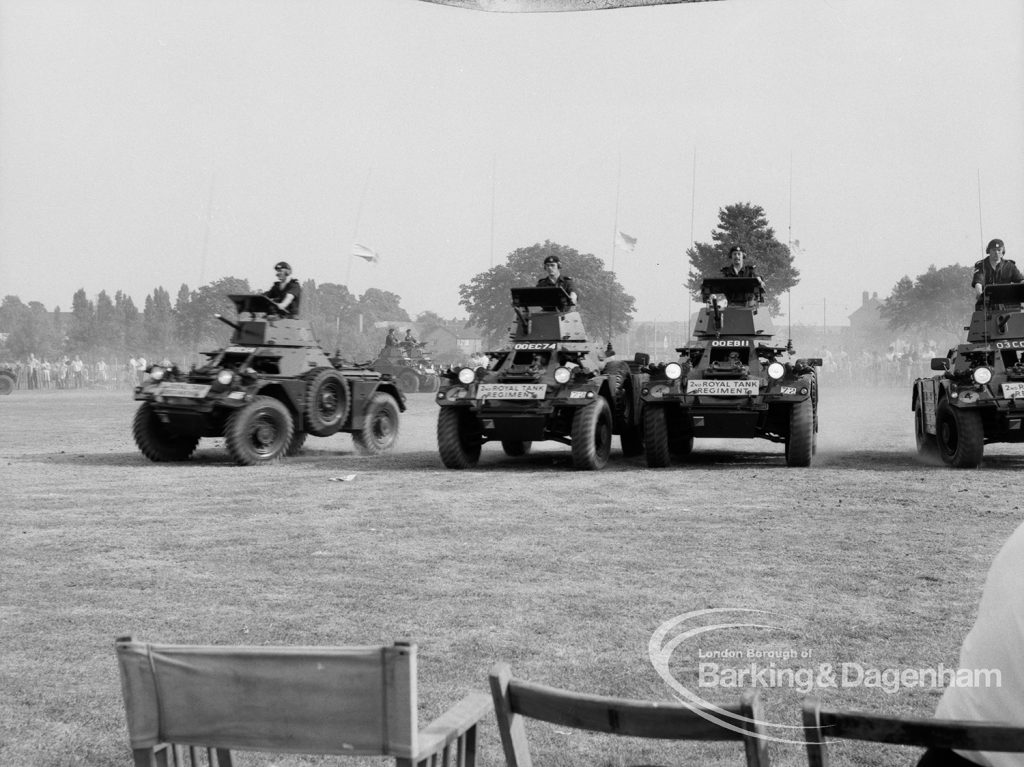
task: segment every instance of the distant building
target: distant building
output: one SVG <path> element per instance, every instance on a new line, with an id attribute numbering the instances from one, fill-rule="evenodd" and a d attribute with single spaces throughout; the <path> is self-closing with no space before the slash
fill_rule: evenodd
<path id="1" fill-rule="evenodd" d="M 862 294 L 862 304 L 849 317 L 850 326 L 849 331 L 849 342 L 854 346 L 871 346 L 884 340 L 890 339 L 893 335 L 879 311 L 884 302 L 878 298 L 877 292 L 870 295 L 866 290 Z"/>
<path id="2" fill-rule="evenodd" d="M 461 321 L 451 321 L 440 325 L 436 325 L 423 332 L 419 340 L 428 342 L 428 349 L 436 361 L 443 362 L 460 362 L 484 351 L 484 337 L 478 329 Z"/>

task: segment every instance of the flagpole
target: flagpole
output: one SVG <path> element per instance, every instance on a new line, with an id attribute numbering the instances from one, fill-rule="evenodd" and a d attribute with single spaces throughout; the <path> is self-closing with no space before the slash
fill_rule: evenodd
<path id="1" fill-rule="evenodd" d="M 492 157 L 492 192 L 491 209 L 490 254 L 490 267 L 493 268 L 494 252 L 495 209 L 496 183 L 496 153 Z"/>
<path id="2" fill-rule="evenodd" d="M 618 230 L 618 222 L 621 182 L 622 158 L 621 149 L 618 155 L 615 208 L 613 233 L 611 251 L 611 271 L 613 281 L 615 278 L 615 259 Z M 612 292 L 609 290 L 608 315 L 608 336 L 607 343 L 608 351 L 612 351 Z"/>
<path id="3" fill-rule="evenodd" d="M 693 154 L 691 188 L 691 219 L 690 223 L 691 241 L 691 250 L 693 250 L 695 243 L 695 201 L 696 169 L 697 151 L 695 145 Z M 686 330 L 687 334 L 686 343 L 689 346 L 691 334 L 690 322 L 692 313 L 692 291 L 687 288 L 688 305 L 686 321 Z"/>
<path id="4" fill-rule="evenodd" d="M 357 240 L 362 211 L 369 182 L 372 171 L 372 165 L 368 170 L 361 194 L 357 210 L 352 239 L 353 244 Z M 351 272 L 353 260 L 355 257 L 351 250 L 347 269 L 345 285 L 351 293 Z"/>

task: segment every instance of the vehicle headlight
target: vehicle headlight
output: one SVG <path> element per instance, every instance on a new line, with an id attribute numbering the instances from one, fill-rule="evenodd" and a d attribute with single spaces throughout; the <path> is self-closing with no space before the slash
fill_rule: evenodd
<path id="1" fill-rule="evenodd" d="M 676 380 L 680 378 L 682 374 L 682 368 L 680 364 L 673 362 L 666 365 L 664 371 L 666 377 L 671 380 Z"/>
<path id="2" fill-rule="evenodd" d="M 770 378 L 774 380 L 780 380 L 785 375 L 785 369 L 784 365 L 778 362 L 771 362 L 767 369 L 767 373 Z"/>
<path id="3" fill-rule="evenodd" d="M 232 383 L 234 376 L 233 372 L 229 370 L 221 370 L 217 375 L 217 382 L 222 385 L 226 386 Z"/>
<path id="4" fill-rule="evenodd" d="M 571 371 L 565 367 L 558 367 L 553 374 L 555 381 L 560 384 L 565 384 L 571 379 Z"/>
<path id="5" fill-rule="evenodd" d="M 461 368 L 458 373 L 458 380 L 463 384 L 467 385 L 473 382 L 476 378 L 476 374 L 474 370 L 470 368 Z"/>
<path id="6" fill-rule="evenodd" d="M 166 370 L 162 367 L 154 365 L 150 368 L 149 375 L 154 381 L 159 381 L 163 379 L 166 374 Z"/>
<path id="7" fill-rule="evenodd" d="M 972 378 L 976 384 L 983 385 L 988 383 L 992 378 L 992 372 L 990 368 L 986 367 L 977 367 L 972 372 Z"/>

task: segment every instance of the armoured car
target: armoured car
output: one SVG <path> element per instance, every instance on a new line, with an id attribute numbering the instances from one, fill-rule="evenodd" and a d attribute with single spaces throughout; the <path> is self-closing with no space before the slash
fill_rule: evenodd
<path id="1" fill-rule="evenodd" d="M 985 443 L 1024 442 L 1024 310 L 1024 284 L 995 284 L 984 287 L 982 307 L 973 312 L 965 342 L 950 350 L 947 357 L 931 359 L 931 369 L 938 372 L 934 377 L 917 379 L 913 384 L 912 403 L 917 451 L 924 457 L 938 456 L 945 463 L 956 468 L 975 468 L 982 462 Z"/>
<path id="2" fill-rule="evenodd" d="M 12 368 L 6 365 L 0 365 L 0 395 L 10 395 L 16 387 L 17 377 L 16 371 Z"/>
<path id="3" fill-rule="evenodd" d="M 440 408 L 436 435 L 442 461 L 447 468 L 460 469 L 477 465 L 484 443 L 499 442 L 507 456 L 522 456 L 529 452 L 533 442 L 550 440 L 570 446 L 573 464 L 576 469 L 592 470 L 604 467 L 610 455 L 613 434 L 619 434 L 624 455 L 637 455 L 643 451 L 643 435 L 639 414 L 639 391 L 644 377 L 641 368 L 646 359 L 630 361 L 609 360 L 588 338 L 578 311 L 568 303 L 568 296 L 561 287 L 512 288 L 511 296 L 516 318 L 508 347 L 488 353 L 487 366 L 452 369 L 443 374 L 436 400 Z"/>
<path id="4" fill-rule="evenodd" d="M 382 347 L 376 360 L 370 363 L 369 367 L 379 372 L 391 375 L 405 393 L 424 392 L 436 392 L 439 384 L 439 374 L 429 353 L 426 349 L 426 341 L 413 344 L 400 344 Z"/>
<path id="5" fill-rule="evenodd" d="M 298 453 L 309 434 L 324 438 L 340 431 L 352 433 L 357 451 L 369 455 L 391 450 L 398 436 L 399 412 L 405 410 L 405 396 L 390 377 L 328 356 L 315 340 L 308 321 L 277 316 L 274 305 L 263 295 L 229 295 L 237 310 L 237 322 L 216 315 L 233 329 L 228 347 L 207 353 L 206 363 L 184 373 L 175 366 L 151 365 L 145 383 L 135 388 L 135 399 L 141 402 L 134 417 L 133 436 L 141 452 L 152 461 L 177 461 L 189 459 L 202 437 L 224 437 L 227 450 L 238 464 L 249 465 L 273 461 Z"/>
<path id="6" fill-rule="evenodd" d="M 678 348 L 679 360 L 648 366 L 649 379 L 641 391 L 647 464 L 651 467 L 667 467 L 672 457 L 685 458 L 692 451 L 695 438 L 760 438 L 785 444 L 785 459 L 788 466 L 809 466 L 816 448 L 818 391 L 816 369 L 822 360 L 797 358 L 790 341 L 784 347 L 773 343 L 774 328 L 767 311 L 762 288 L 757 278 L 705 278 L 700 291 L 704 305 L 699 311 L 692 345 Z"/>

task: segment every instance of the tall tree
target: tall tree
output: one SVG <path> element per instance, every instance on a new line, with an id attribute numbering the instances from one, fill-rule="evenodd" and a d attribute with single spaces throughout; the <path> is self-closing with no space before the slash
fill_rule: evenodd
<path id="1" fill-rule="evenodd" d="M 379 321 L 406 321 L 410 319 L 408 313 L 400 305 L 401 297 L 394 293 L 376 288 L 369 288 L 360 296 L 357 309 L 363 316 L 363 325 L 364 329 Z"/>
<path id="2" fill-rule="evenodd" d="M 220 314 L 230 319 L 234 317 L 235 312 L 234 303 L 227 297 L 231 294 L 244 294 L 252 292 L 247 280 L 233 277 L 224 277 L 187 294 L 187 299 L 183 291 L 187 290 L 184 285 L 179 292 L 175 310 L 183 328 L 187 331 L 182 347 L 186 352 L 199 351 L 207 347 L 213 348 L 225 344 L 231 332 L 228 326 L 217 320 L 215 315 Z"/>
<path id="3" fill-rule="evenodd" d="M 146 347 L 163 355 L 171 355 L 170 351 L 174 345 L 174 310 L 171 304 L 169 292 L 162 287 L 157 287 L 150 296 L 146 296 L 143 312 L 143 323 Z"/>
<path id="4" fill-rule="evenodd" d="M 918 275 L 913 281 L 908 275 L 901 278 L 894 287 L 892 292 L 879 309 L 879 314 L 894 331 L 906 331 L 934 338 L 937 332 L 945 335 L 945 340 L 954 342 L 962 336 L 964 326 L 973 308 L 974 295 L 969 287 L 973 271 L 972 267 L 956 264 L 938 269 L 933 264 L 925 273 Z"/>
<path id="5" fill-rule="evenodd" d="M 508 328 L 515 316 L 510 301 L 510 289 L 514 287 L 533 286 L 543 274 L 543 259 L 549 255 L 559 255 L 564 275 L 571 276 L 579 297 L 579 312 L 594 341 L 603 337 L 607 339 L 628 329 L 635 306 L 635 299 L 626 293 L 613 273 L 604 268 L 604 261 L 591 254 L 581 254 L 573 248 L 546 241 L 518 249 L 509 254 L 506 262 L 474 276 L 469 283 L 460 285 L 460 304 L 468 310 L 470 323 L 483 331 L 491 344 L 496 344 L 506 337 Z"/>
<path id="6" fill-rule="evenodd" d="M 84 354 L 92 351 L 96 344 L 95 309 L 93 302 L 88 299 L 84 289 L 80 289 L 74 293 L 72 301 L 72 312 L 67 334 L 68 348 L 68 354 Z"/>
<path id="7" fill-rule="evenodd" d="M 695 297 L 699 295 L 702 278 L 709 276 L 717 276 L 728 261 L 729 250 L 736 245 L 742 246 L 747 255 L 746 263 L 753 264 L 765 283 L 770 313 L 777 316 L 780 312 L 780 296 L 799 282 L 799 272 L 793 265 L 794 258 L 788 246 L 778 241 L 762 207 L 748 203 L 737 203 L 720 209 L 718 228 L 711 233 L 711 243 L 697 242 L 686 253 L 691 265 L 687 287 Z"/>
<path id="8" fill-rule="evenodd" d="M 114 303 L 104 289 L 98 295 L 96 301 L 95 328 L 95 347 L 91 350 L 94 354 L 107 358 L 121 349 L 120 334 L 120 328 L 118 324 Z"/>
<path id="9" fill-rule="evenodd" d="M 118 290 L 115 294 L 114 301 L 114 311 L 119 328 L 120 347 L 117 351 L 124 357 L 119 362 L 126 362 L 129 357 L 140 353 L 144 345 L 140 313 L 134 303 L 133 299 L 122 291 Z"/>

